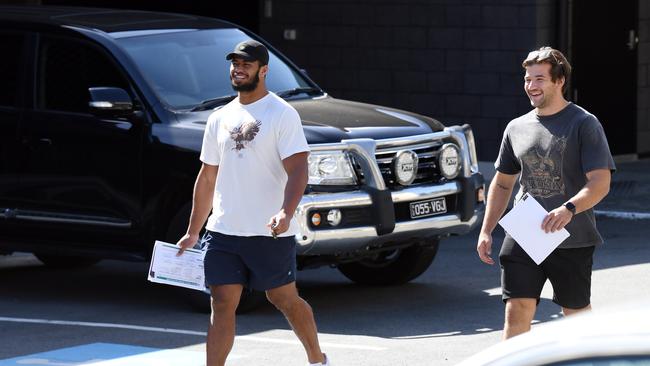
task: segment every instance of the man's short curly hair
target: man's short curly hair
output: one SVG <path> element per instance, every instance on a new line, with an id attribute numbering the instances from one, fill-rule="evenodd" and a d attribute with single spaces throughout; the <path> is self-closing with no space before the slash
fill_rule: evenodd
<path id="1" fill-rule="evenodd" d="M 558 79 L 564 78 L 563 93 L 566 90 L 571 74 L 572 67 L 564 55 L 559 51 L 550 47 L 546 46 L 530 52 L 526 58 L 522 63 L 522 67 L 525 68 L 534 64 L 547 63 L 551 65 L 550 73 L 552 82 L 557 82 Z"/>

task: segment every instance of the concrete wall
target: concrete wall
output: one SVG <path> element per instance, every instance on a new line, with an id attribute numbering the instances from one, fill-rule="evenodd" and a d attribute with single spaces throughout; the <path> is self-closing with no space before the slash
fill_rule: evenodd
<path id="1" fill-rule="evenodd" d="M 530 106 L 523 92 L 523 72 L 520 64 L 530 49 L 549 44 L 553 36 L 553 1 L 547 0 L 373 0 L 262 0 L 261 34 L 308 72 L 313 79 L 334 96 L 406 109 L 434 117 L 446 124 L 470 123 L 475 131 L 480 160 L 491 160 L 495 158 L 503 129 L 509 120 L 528 111 Z M 288 39 L 295 30 L 295 39 Z"/>
<path id="2" fill-rule="evenodd" d="M 639 27 L 638 60 L 639 64 L 638 68 L 637 97 L 637 152 L 642 156 L 650 156 L 650 2 L 646 0 L 639 0 Z"/>

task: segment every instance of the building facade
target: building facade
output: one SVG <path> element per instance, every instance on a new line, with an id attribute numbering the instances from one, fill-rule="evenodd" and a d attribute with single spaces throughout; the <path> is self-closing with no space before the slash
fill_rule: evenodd
<path id="1" fill-rule="evenodd" d="M 495 159 L 502 132 L 509 120 L 531 109 L 524 92 L 522 61 L 530 50 L 547 45 L 560 49 L 568 56 L 575 69 L 567 97 L 595 114 L 605 127 L 614 154 L 625 158 L 650 155 L 649 85 L 650 37 L 650 2 L 646 0 L 618 2 L 592 2 L 585 0 L 263 0 L 260 6 L 260 33 L 307 71 L 310 76 L 334 96 L 411 110 L 435 117 L 447 124 L 470 123 L 475 131 L 480 159 L 488 161 Z"/>

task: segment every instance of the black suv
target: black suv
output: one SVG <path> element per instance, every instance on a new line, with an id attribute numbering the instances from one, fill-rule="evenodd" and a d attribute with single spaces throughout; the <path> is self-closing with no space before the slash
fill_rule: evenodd
<path id="1" fill-rule="evenodd" d="M 299 111 L 311 149 L 309 185 L 296 214 L 302 229 L 297 238 L 299 268 L 334 265 L 352 281 L 370 284 L 393 284 L 407 282 L 423 273 L 434 259 L 440 238 L 466 233 L 480 221 L 484 212 L 482 175 L 478 171 L 473 135 L 469 125 L 448 127 L 431 118 L 392 108 L 335 99 L 326 93 L 292 62 L 255 34 L 225 21 L 189 15 L 90 8 L 0 6 L 0 42 L 3 52 L 0 68 L 0 253 L 31 252 L 46 264 L 64 266 L 91 264 L 103 258 L 148 261 L 154 239 L 175 242 L 186 229 L 204 127 L 209 113 L 233 99 L 225 56 L 239 41 L 252 37 L 266 44 L 270 51 L 269 89 L 286 99 Z"/>

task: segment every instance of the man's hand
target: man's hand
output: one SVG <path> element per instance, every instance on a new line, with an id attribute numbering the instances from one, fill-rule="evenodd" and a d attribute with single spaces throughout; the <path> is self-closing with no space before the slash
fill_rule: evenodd
<path id="1" fill-rule="evenodd" d="M 490 265 L 494 265 L 494 261 L 491 257 L 492 242 L 492 238 L 491 234 L 481 233 L 478 238 L 477 251 L 480 258 L 483 262 Z"/>
<path id="2" fill-rule="evenodd" d="M 276 235 L 282 234 L 288 230 L 290 225 L 291 217 L 286 214 L 284 210 L 280 210 L 277 214 L 270 218 L 269 222 L 267 223 L 267 227 L 270 231 Z"/>
<path id="3" fill-rule="evenodd" d="M 185 250 L 189 248 L 193 248 L 199 240 L 199 235 L 197 234 L 192 235 L 188 234 L 185 234 L 177 243 L 177 244 L 180 248 L 177 254 L 177 256 L 178 256 L 182 255 Z"/>
<path id="4" fill-rule="evenodd" d="M 542 222 L 541 228 L 547 233 L 551 232 L 552 233 L 562 229 L 570 222 L 573 217 L 573 213 L 568 209 L 564 206 L 561 206 L 549 212 Z"/>
<path id="5" fill-rule="evenodd" d="M 585 185 L 577 194 L 570 198 L 570 202 L 576 206 L 576 213 L 580 213 L 593 207 L 599 202 L 608 194 L 611 182 L 611 171 L 605 168 L 592 170 L 586 173 L 587 181 Z M 574 215 L 571 211 L 564 206 L 561 206 L 549 212 L 549 213 L 542 222 L 541 227 L 545 232 L 554 232 L 562 229 L 571 221 Z"/>

